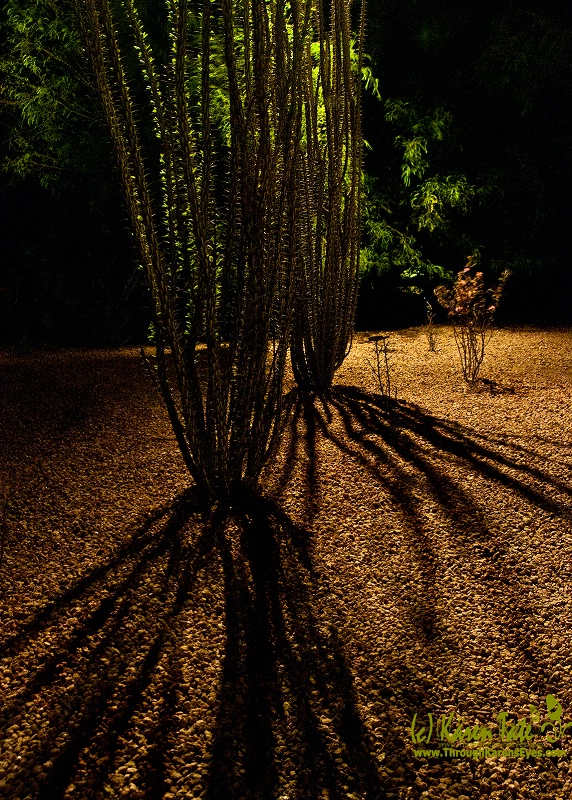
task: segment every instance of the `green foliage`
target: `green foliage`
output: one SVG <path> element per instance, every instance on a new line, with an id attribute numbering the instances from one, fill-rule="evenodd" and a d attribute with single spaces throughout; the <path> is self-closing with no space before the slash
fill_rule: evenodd
<path id="1" fill-rule="evenodd" d="M 365 176 L 366 189 L 363 210 L 364 245 L 361 251 L 361 277 L 370 277 L 379 276 L 390 271 L 397 271 L 403 282 L 403 289 L 417 294 L 422 292 L 418 285 L 419 280 L 432 279 L 446 280 L 451 274 L 442 266 L 434 263 L 424 257 L 416 235 L 421 226 L 417 225 L 412 212 L 408 219 L 399 214 L 399 204 L 387 197 L 382 195 L 373 179 Z M 436 215 L 431 211 L 433 220 Z"/>
<path id="2" fill-rule="evenodd" d="M 360 65 L 360 52 L 359 43 L 357 37 L 353 36 L 350 43 L 350 53 L 352 70 L 356 73 L 361 70 L 362 85 L 365 91 L 370 93 L 377 101 L 382 101 L 379 85 L 379 78 L 374 74 L 373 67 L 373 59 L 368 53 L 362 52 Z"/>
<path id="3" fill-rule="evenodd" d="M 405 131 L 394 138 L 395 146 L 402 151 L 401 182 L 388 182 L 382 194 L 376 181 L 366 175 L 364 182 L 364 246 L 362 250 L 362 275 L 372 277 L 391 270 L 398 271 L 406 291 L 421 293 L 420 282 L 437 278 L 443 280 L 452 276 L 444 267 L 423 256 L 423 246 L 419 238 L 419 232 L 442 233 L 449 227 L 451 212 L 467 213 L 476 190 L 464 175 L 442 175 L 432 171 L 429 156 L 431 144 L 444 143 L 453 117 L 441 107 L 422 117 L 406 100 L 394 99 L 385 101 L 385 121 Z"/>
<path id="4" fill-rule="evenodd" d="M 0 188 L 6 229 L 0 273 L 0 285 L 5 289 L 0 298 L 0 340 L 11 343 L 73 344 L 124 343 L 144 334 L 148 315 L 148 299 L 138 280 L 133 262 L 133 246 L 126 230 L 125 213 L 120 204 L 113 153 L 90 71 L 89 60 L 82 41 L 72 0 L 6 0 L 0 11 Z"/>
<path id="5" fill-rule="evenodd" d="M 101 132 L 92 132 L 97 118 L 97 108 L 87 75 L 88 62 L 82 48 L 72 2 L 48 0 L 9 0 L 2 9 L 4 41 L 3 52 L 0 58 L 0 101 L 8 129 L 7 155 L 1 165 L 5 171 L 18 177 L 39 174 L 44 185 L 58 178 L 64 169 L 70 174 L 81 170 L 93 157 L 93 148 L 100 152 Z"/>
<path id="6" fill-rule="evenodd" d="M 429 141 L 442 141 L 446 131 L 452 120 L 451 115 L 440 108 L 435 109 L 432 114 L 423 117 L 406 101 L 402 99 L 388 99 L 385 103 L 386 112 L 385 117 L 386 121 L 406 130 L 406 134 L 398 135 L 395 139 L 395 145 L 403 148 L 402 179 L 405 186 L 410 187 L 412 176 L 421 180 L 429 167 L 429 163 L 426 158 Z"/>
<path id="7" fill-rule="evenodd" d="M 447 213 L 450 209 L 456 209 L 466 213 L 469 209 L 471 200 L 475 194 L 474 186 L 469 185 L 466 176 L 440 176 L 436 175 L 422 182 L 411 196 L 411 206 L 413 210 L 413 220 L 419 230 L 425 228 L 432 232 L 437 229 L 445 229 L 449 223 Z"/>

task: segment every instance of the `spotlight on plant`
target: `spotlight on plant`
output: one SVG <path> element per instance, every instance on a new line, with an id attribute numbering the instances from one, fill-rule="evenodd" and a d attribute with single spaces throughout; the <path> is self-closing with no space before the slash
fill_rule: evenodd
<path id="1" fill-rule="evenodd" d="M 505 284 L 510 274 L 509 269 L 503 272 L 494 288 L 485 289 L 482 271 L 477 271 L 475 256 L 470 256 L 464 269 L 457 274 L 453 287 L 439 286 L 435 289 L 435 294 L 439 302 L 447 311 L 453 326 L 454 335 L 461 362 L 463 376 L 466 382 L 472 385 L 476 382 L 485 354 L 486 347 L 492 335 L 492 326 L 494 315 L 498 307 Z"/>

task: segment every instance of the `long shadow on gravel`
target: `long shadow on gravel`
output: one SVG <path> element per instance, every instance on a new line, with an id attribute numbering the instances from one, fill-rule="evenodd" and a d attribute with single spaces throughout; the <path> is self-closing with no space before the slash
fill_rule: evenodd
<path id="1" fill-rule="evenodd" d="M 198 579 L 220 557 L 224 581 L 226 647 L 204 800 L 277 800 L 282 794 L 292 800 L 345 800 L 352 793 L 368 800 L 382 800 L 386 794 L 372 751 L 375 747 L 358 713 L 356 690 L 338 633 L 323 611 L 327 585 L 312 569 L 309 536 L 269 500 L 256 499 L 234 508 L 231 516 L 205 515 L 189 492 L 147 516 L 110 558 L 70 582 L 70 587 L 27 619 L 19 619 L 17 630 L 2 642 L 0 679 L 12 674 L 14 691 L 0 700 L 0 741 L 14 758 L 7 773 L 0 775 L 0 795 L 10 798 L 94 800 L 104 796 L 117 752 L 133 737 L 134 719 L 144 716 L 147 695 L 161 699 L 144 727 L 144 752 L 137 753 L 137 789 L 127 797 L 161 800 L 169 790 L 165 769 L 177 723 L 182 613 Z M 420 636 L 429 644 L 441 636 L 433 599 L 435 570 L 430 538 L 421 518 L 417 478 L 445 512 L 458 543 L 479 548 L 480 562 L 503 560 L 502 543 L 492 543 L 483 510 L 461 485 L 450 465 L 465 464 L 561 519 L 570 519 L 570 486 L 525 463 L 519 442 L 490 440 L 472 429 L 432 416 L 412 404 L 392 403 L 350 387 L 336 387 L 328 407 L 321 408 L 300 397 L 295 420 L 305 419 L 306 479 L 311 490 L 317 481 L 316 438 L 320 431 L 387 489 L 404 514 L 413 538 L 423 585 L 411 602 L 412 615 L 417 613 Z M 528 658 L 536 658 L 525 597 L 513 600 L 505 625 L 508 640 Z M 424 690 L 415 675 L 402 674 L 405 709 L 423 711 Z M 403 745 L 389 729 L 384 749 L 403 754 Z M 341 416 L 343 433 L 333 430 L 331 411 Z M 412 764 L 399 761 L 412 779 Z M 553 690 L 547 681 L 537 691 Z"/>
<path id="2" fill-rule="evenodd" d="M 286 489 L 294 471 L 297 462 L 300 457 L 305 461 L 306 467 L 304 479 L 307 490 L 300 499 L 304 505 L 303 512 L 306 523 L 310 524 L 317 510 L 316 501 L 316 489 L 317 471 L 316 448 L 317 425 L 314 398 L 307 394 L 293 389 L 293 411 L 288 422 L 289 445 L 278 481 L 273 492 L 273 496 L 280 496 Z M 327 404 L 322 403 L 322 409 L 327 420 L 331 418 Z M 304 435 L 300 436 L 300 426 L 304 425 Z"/>
<path id="3" fill-rule="evenodd" d="M 523 589 L 520 575 L 530 567 L 519 563 L 520 574 L 515 571 L 516 561 L 507 555 L 507 543 L 500 537 L 493 537 L 486 509 L 475 494 L 465 490 L 457 468 L 468 468 L 562 521 L 572 521 L 572 483 L 560 480 L 527 461 L 527 456 L 536 455 L 512 437 L 490 437 L 466 426 L 431 415 L 418 406 L 388 399 L 347 386 L 336 386 L 332 392 L 327 413 L 322 413 L 316 405 L 305 403 L 305 413 L 313 416 L 313 429 L 318 429 L 344 453 L 367 470 L 373 483 L 383 488 L 402 512 L 421 578 L 419 590 L 403 590 L 402 596 L 409 603 L 411 620 L 416 623 L 422 642 L 439 644 L 443 635 L 435 610 L 435 560 L 432 548 L 431 522 L 423 518 L 422 501 L 430 497 L 447 518 L 450 531 L 464 556 L 469 560 L 476 575 L 491 587 L 491 597 L 499 596 L 493 611 L 506 635 L 506 643 L 520 652 L 524 664 L 533 664 L 537 657 L 536 635 L 532 617 L 534 606 Z M 557 688 L 552 678 L 537 668 L 530 680 L 525 669 L 520 677 L 525 689 L 547 694 Z M 504 609 L 502 601 L 507 583 L 514 584 L 510 607 Z M 343 425 L 343 435 L 335 431 L 332 421 L 332 410 L 338 413 Z"/>
<path id="4" fill-rule="evenodd" d="M 28 739 L 30 730 L 25 731 L 26 750 L 7 776 L 1 776 L 0 795 L 11 798 L 24 797 L 53 800 L 63 797 L 79 767 L 90 779 L 81 792 L 82 800 L 101 796 L 112 765 L 117 746 L 147 688 L 155 678 L 160 661 L 164 671 L 162 713 L 147 744 L 148 760 L 140 780 L 156 792 L 145 797 L 162 797 L 167 788 L 163 783 L 163 745 L 172 722 L 177 676 L 170 673 L 171 655 L 176 646 L 176 621 L 198 575 L 213 551 L 213 540 L 208 525 L 189 543 L 182 534 L 191 515 L 197 513 L 197 504 L 188 493 L 150 516 L 111 560 L 81 577 L 65 594 L 49 603 L 7 641 L 1 651 L 2 660 L 10 659 L 11 668 L 18 673 L 20 661 L 27 677 L 2 704 L 0 720 L 0 740 L 9 739 L 20 714 L 24 714 L 27 729 L 37 727 L 33 740 Z"/>
<path id="5" fill-rule="evenodd" d="M 204 512 L 189 493 L 149 515 L 110 559 L 78 578 L 61 596 L 52 600 L 6 642 L 0 658 L 18 676 L 13 693 L 2 700 L 0 715 L 0 739 L 13 759 L 7 774 L 0 775 L 0 796 L 38 800 L 91 800 L 126 794 L 116 782 L 117 756 L 120 752 L 127 797 L 161 800 L 171 787 L 166 767 L 177 730 L 181 683 L 182 616 L 199 574 L 220 557 L 224 580 L 226 619 L 226 648 L 216 723 L 210 748 L 210 773 L 204 783 L 206 800 L 277 800 L 285 786 L 279 777 L 296 775 L 294 800 L 345 800 L 352 790 L 366 800 L 382 800 L 385 795 L 372 753 L 373 745 L 357 711 L 353 681 L 334 627 L 319 614 L 321 585 L 312 570 L 307 533 L 293 524 L 271 501 L 256 498 L 233 509 L 231 515 Z M 137 748 L 136 786 L 129 783 L 135 768 L 125 755 L 126 742 L 136 743 L 137 719 L 144 719 L 143 740 Z M 21 756 L 17 744 L 20 722 L 25 726 Z M 155 712 L 144 711 L 150 698 Z"/>
<path id="6" fill-rule="evenodd" d="M 392 456 L 397 455 L 414 464 L 427 475 L 444 506 L 448 506 L 446 480 L 428 461 L 429 449 L 433 448 L 442 460 L 454 458 L 464 462 L 487 478 L 497 481 L 538 507 L 565 519 L 571 519 L 572 484 L 556 480 L 538 468 L 527 465 L 520 456 L 531 454 L 517 442 L 511 442 L 508 438 L 501 443 L 492 437 L 488 437 L 466 426 L 431 415 L 416 405 L 390 400 L 347 386 L 336 386 L 332 393 L 332 404 L 340 413 L 349 439 L 361 445 L 381 464 L 390 462 Z M 335 440 L 326 421 L 316 412 L 319 425 L 326 436 Z M 549 488 L 561 493 L 562 499 L 553 499 L 545 492 Z M 374 442 L 367 438 L 368 434 L 379 436 L 379 442 Z M 337 440 L 337 445 L 348 451 L 348 445 Z M 459 488 L 456 482 L 451 486 L 457 493 Z M 354 451 L 352 455 L 363 460 L 362 456 Z M 371 462 L 367 462 L 368 468 L 374 473 Z M 378 470 L 376 477 L 385 480 Z"/>
<path id="7" fill-rule="evenodd" d="M 354 792 L 368 800 L 381 800 L 385 795 L 372 753 L 371 739 L 358 713 L 352 678 L 334 627 L 319 616 L 319 588 L 309 557 L 307 532 L 297 527 L 272 501 L 257 499 L 241 509 L 236 509 L 232 525 L 219 524 L 217 535 L 224 568 L 227 640 L 206 800 L 271 800 L 282 796 L 298 800 L 344 799 Z"/>

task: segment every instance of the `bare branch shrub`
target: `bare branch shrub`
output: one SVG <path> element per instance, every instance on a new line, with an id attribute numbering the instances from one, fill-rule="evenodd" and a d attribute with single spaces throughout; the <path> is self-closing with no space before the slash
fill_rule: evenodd
<path id="1" fill-rule="evenodd" d="M 455 340 L 461 361 L 463 376 L 469 385 L 475 383 L 485 355 L 485 349 L 492 335 L 492 321 L 506 282 L 510 274 L 507 269 L 503 272 L 496 287 L 485 290 L 482 272 L 476 270 L 475 258 L 470 256 L 463 270 L 458 273 L 452 288 L 440 286 L 435 289 L 435 294 L 439 302 L 447 311 L 453 326 Z"/>
<path id="2" fill-rule="evenodd" d="M 424 328 L 425 333 L 430 352 L 436 352 L 436 332 L 434 323 L 435 319 L 435 313 L 430 303 L 426 299 L 426 313 L 427 311 L 426 322 Z"/>
<path id="3" fill-rule="evenodd" d="M 369 341 L 373 343 L 374 347 L 374 361 L 368 359 L 368 363 L 379 388 L 381 396 L 387 400 L 397 400 L 397 391 L 392 389 L 391 382 L 391 366 L 389 360 L 389 341 L 390 337 L 386 334 L 369 337 Z"/>

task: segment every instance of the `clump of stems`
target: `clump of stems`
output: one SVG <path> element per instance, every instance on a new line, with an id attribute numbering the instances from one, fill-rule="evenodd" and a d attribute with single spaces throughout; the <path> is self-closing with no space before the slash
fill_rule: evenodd
<path id="1" fill-rule="evenodd" d="M 333 0 L 328 8 L 329 29 L 320 3 L 313 0 L 222 0 L 218 3 L 168 0 L 158 5 L 152 23 L 145 24 L 145 5 L 135 0 L 75 0 L 118 161 L 130 220 L 153 301 L 155 356 L 151 365 L 187 468 L 202 492 L 212 498 L 229 498 L 236 487 L 254 487 L 284 423 L 289 406 L 282 383 L 289 345 L 298 376 L 329 375 L 347 343 L 357 267 L 357 228 L 359 143 L 355 139 L 359 109 L 350 72 L 349 5 L 343 0 Z M 318 325 L 327 325 L 334 354 L 324 358 Z M 313 298 L 302 315 L 311 316 L 304 326 L 299 312 L 307 297 Z M 339 331 L 334 329 L 334 314 L 341 313 Z"/>
<path id="2" fill-rule="evenodd" d="M 291 356 L 294 375 L 298 384 L 306 390 L 320 394 L 329 392 L 335 372 L 349 353 L 356 305 L 359 273 L 362 142 L 359 82 L 361 73 L 363 28 L 364 24 L 363 5 L 357 49 L 357 68 L 352 69 L 350 21 L 350 3 L 332 2 L 330 6 L 330 31 L 327 37 L 323 30 L 323 19 L 317 20 L 318 44 L 314 46 L 314 82 L 305 86 L 305 129 L 306 143 L 301 156 L 302 173 L 300 235 L 300 266 L 297 309 L 292 339 Z"/>

